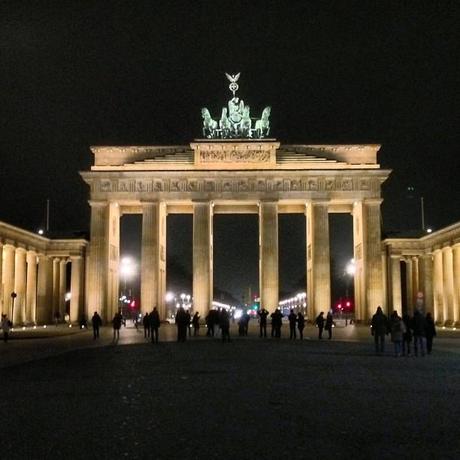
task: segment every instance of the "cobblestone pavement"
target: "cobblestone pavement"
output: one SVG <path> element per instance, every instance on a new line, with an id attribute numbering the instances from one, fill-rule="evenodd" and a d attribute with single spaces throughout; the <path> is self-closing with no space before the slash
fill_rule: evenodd
<path id="1" fill-rule="evenodd" d="M 7 344 L 0 343 L 0 370 L 2 429 L 1 459 L 39 459 L 70 458 L 240 459 L 371 458 L 460 458 L 459 418 L 460 334 L 442 331 L 435 343 L 435 352 L 427 357 L 394 358 L 389 347 L 386 356 L 374 356 L 368 329 L 364 327 L 336 328 L 333 341 L 315 339 L 316 331 L 309 325 L 306 335 L 311 339 L 300 341 L 259 339 L 255 327 L 251 328 L 249 337 L 237 338 L 223 345 L 219 339 L 195 338 L 182 344 L 175 343 L 174 326 L 163 326 L 161 330 L 162 343 L 154 345 L 145 341 L 142 332 L 133 328 L 123 329 L 118 344 L 112 344 L 110 329 L 104 329 L 100 341 L 94 341 L 88 331 L 69 334 L 63 328 L 53 337 L 25 340 L 16 339 Z"/>

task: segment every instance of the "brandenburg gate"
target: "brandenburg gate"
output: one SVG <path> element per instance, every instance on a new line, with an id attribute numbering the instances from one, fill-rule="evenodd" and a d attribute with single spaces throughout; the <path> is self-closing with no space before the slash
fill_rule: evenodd
<path id="1" fill-rule="evenodd" d="M 219 122 L 213 120 L 208 110 L 203 108 L 203 137 L 185 146 L 93 146 L 94 165 L 81 175 L 90 188 L 91 222 L 90 226 L 91 238 L 87 263 L 87 312 L 99 311 L 105 320 L 110 320 L 118 308 L 119 287 L 120 217 L 126 214 L 142 214 L 141 287 L 141 307 L 145 311 L 157 306 L 164 319 L 167 269 L 166 262 L 166 219 L 169 214 L 186 213 L 193 215 L 193 308 L 203 316 L 211 308 L 213 297 L 213 216 L 220 213 L 235 214 L 257 214 L 259 218 L 259 288 L 261 305 L 271 311 L 278 307 L 279 284 L 278 261 L 278 215 L 285 213 L 303 213 L 306 217 L 306 287 L 309 318 L 331 307 L 330 251 L 328 214 L 333 213 L 350 213 L 353 217 L 355 276 L 355 315 L 358 320 L 368 320 L 378 306 L 385 303 L 381 232 L 381 186 L 391 171 L 381 169 L 377 161 L 378 145 L 283 145 L 268 136 L 270 108 L 266 107 L 254 125 L 247 106 L 235 96 L 237 76 L 228 76 L 233 97 L 224 108 Z"/>

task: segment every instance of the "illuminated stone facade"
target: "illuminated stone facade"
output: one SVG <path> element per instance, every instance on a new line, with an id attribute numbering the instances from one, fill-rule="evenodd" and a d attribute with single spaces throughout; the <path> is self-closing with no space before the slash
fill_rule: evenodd
<path id="1" fill-rule="evenodd" d="M 221 213 L 253 213 L 259 215 L 259 268 L 261 304 L 270 311 L 278 307 L 278 215 L 284 213 L 301 213 L 306 215 L 307 235 L 305 260 L 307 273 L 308 313 L 310 318 L 331 306 L 331 287 L 329 245 L 329 213 L 348 213 L 353 215 L 354 239 L 354 254 L 357 268 L 355 278 L 357 319 L 368 320 L 378 304 L 384 306 L 384 279 L 380 227 L 381 186 L 391 171 L 381 169 L 377 162 L 378 145 L 281 145 L 274 140 L 254 141 L 197 140 L 188 146 L 174 146 L 92 147 L 95 160 L 90 171 L 80 173 L 90 188 L 91 222 L 91 240 L 88 260 L 87 311 L 98 310 L 106 320 L 112 317 L 118 307 L 119 253 L 120 240 L 119 221 L 122 215 L 131 213 L 142 214 L 141 305 L 146 311 L 158 305 L 161 316 L 165 315 L 166 259 L 166 219 L 168 214 L 188 213 L 193 215 L 193 289 L 194 309 L 205 315 L 211 306 L 213 295 L 213 215 Z"/>
<path id="2" fill-rule="evenodd" d="M 50 239 L 5 223 L 0 221 L 0 311 L 12 319 L 15 325 L 21 325 L 44 324 L 53 322 L 57 311 L 62 321 L 68 310 L 70 322 L 77 322 L 85 311 L 84 307 L 85 263 L 87 241 L 83 239 Z M 71 280 L 67 280 L 67 265 L 70 265 Z M 17 294 L 13 300 L 12 293 Z M 70 296 L 66 299 L 68 292 Z"/>
<path id="3" fill-rule="evenodd" d="M 394 309 L 401 312 L 404 306 L 408 313 L 412 314 L 415 306 L 419 305 L 427 312 L 431 312 L 437 324 L 445 326 L 458 326 L 460 322 L 460 222 L 417 239 L 411 238 L 389 238 L 384 241 L 386 260 L 386 294 L 388 301 L 389 310 Z"/>

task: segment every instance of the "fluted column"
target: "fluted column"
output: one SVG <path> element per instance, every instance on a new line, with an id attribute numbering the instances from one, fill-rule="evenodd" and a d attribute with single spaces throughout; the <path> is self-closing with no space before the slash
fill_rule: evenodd
<path id="1" fill-rule="evenodd" d="M 3 312 L 3 274 L 2 276 L 3 270 L 3 244 L 4 243 L 0 242 L 0 313 Z"/>
<path id="2" fill-rule="evenodd" d="M 456 243 L 452 248 L 453 254 L 453 287 L 454 293 L 453 297 L 454 313 L 454 320 L 457 327 L 460 320 L 460 243 Z"/>
<path id="3" fill-rule="evenodd" d="M 455 323 L 454 314 L 454 310 L 453 306 L 454 298 L 454 291 L 453 268 L 453 259 L 452 248 L 449 246 L 445 246 L 442 250 L 443 268 L 443 282 L 444 286 L 443 293 L 443 302 L 445 315 L 444 320 L 445 325 L 451 325 Z"/>
<path id="4" fill-rule="evenodd" d="M 14 290 L 15 257 L 15 247 L 10 244 L 5 244 L 3 250 L 3 268 L 2 272 L 3 278 L 3 313 L 7 314 L 11 319 L 12 315 L 12 307 L 11 294 Z"/>
<path id="5" fill-rule="evenodd" d="M 36 323 L 37 293 L 37 255 L 35 251 L 28 251 L 26 256 L 27 266 L 27 280 L 26 303 L 26 323 Z"/>
<path id="6" fill-rule="evenodd" d="M 402 313 L 402 300 L 401 277 L 400 260 L 400 256 L 391 256 L 391 278 L 392 290 L 391 288 L 392 296 L 392 309 L 397 311 L 400 316 Z"/>
<path id="7" fill-rule="evenodd" d="M 105 202 L 91 201 L 91 239 L 89 247 L 87 278 L 88 279 L 86 308 L 83 309 L 87 316 L 96 311 L 100 314 L 104 322 L 109 322 L 118 309 L 119 287 L 119 248 L 120 230 L 119 226 L 120 214 L 119 204 L 115 202 Z"/>
<path id="8" fill-rule="evenodd" d="M 308 314 L 309 318 L 314 320 L 320 311 L 327 312 L 331 307 L 330 256 L 328 202 L 311 202 L 307 207 L 307 217 L 306 221 L 307 229 L 307 280 L 308 308 Z"/>
<path id="9" fill-rule="evenodd" d="M 442 253 L 440 249 L 436 249 L 433 253 L 434 260 L 433 265 L 433 286 L 434 296 L 434 317 L 435 321 L 439 324 L 443 324 L 446 318 L 444 310 L 444 304 L 443 300 L 444 296 L 443 291 L 443 262 Z"/>
<path id="10" fill-rule="evenodd" d="M 70 311 L 70 322 L 77 322 L 80 318 L 83 313 L 82 297 L 83 277 L 83 258 L 80 256 L 71 256 L 71 288 Z"/>
<path id="11" fill-rule="evenodd" d="M 386 305 L 383 304 L 384 300 L 382 254 L 380 209 L 381 199 L 373 199 L 355 203 L 353 208 L 354 242 L 354 250 L 356 266 L 355 281 L 355 303 L 357 307 L 358 320 L 369 320 L 379 305 L 386 311 Z"/>
<path id="12" fill-rule="evenodd" d="M 63 320 L 66 314 L 65 309 L 66 303 L 65 305 L 65 300 L 67 280 L 67 261 L 61 259 L 59 263 L 59 299 L 58 306 L 61 320 Z"/>
<path id="13" fill-rule="evenodd" d="M 44 324 L 52 322 L 52 271 L 53 267 L 52 260 L 47 256 L 40 254 L 38 257 L 39 260 L 38 265 L 38 278 L 37 299 L 36 322 L 40 324 Z"/>
<path id="14" fill-rule="evenodd" d="M 411 258 L 405 258 L 406 270 L 406 295 L 407 313 L 413 316 L 414 310 L 414 305 L 415 303 L 413 297 L 413 267 Z"/>
<path id="15" fill-rule="evenodd" d="M 156 202 L 143 203 L 142 238 L 141 273 L 141 305 L 143 311 L 151 311 L 155 306 L 158 307 L 161 319 L 165 317 L 164 304 L 165 289 L 166 241 L 166 221 L 165 204 Z"/>
<path id="16" fill-rule="evenodd" d="M 278 260 L 278 215 L 277 202 L 269 202 L 261 201 L 259 209 L 259 263 L 260 305 L 270 311 L 274 311 L 278 307 L 279 285 Z"/>
<path id="17" fill-rule="evenodd" d="M 56 313 L 59 312 L 59 289 L 60 281 L 59 279 L 60 275 L 60 271 L 59 267 L 60 265 L 60 261 L 58 258 L 54 258 L 53 261 L 53 317 L 55 317 Z"/>
<path id="18" fill-rule="evenodd" d="M 434 315 L 433 308 L 433 258 L 431 254 L 422 254 L 419 258 L 419 287 L 421 292 L 423 293 L 424 299 L 425 313 L 430 312 Z"/>
<path id="19" fill-rule="evenodd" d="M 213 295 L 213 266 L 212 261 L 213 257 L 212 236 L 212 206 L 210 202 L 194 202 L 193 217 L 193 298 L 194 310 L 199 312 L 202 317 L 206 316 L 212 305 Z"/>
<path id="20" fill-rule="evenodd" d="M 16 325 L 23 324 L 25 321 L 26 293 L 26 251 L 24 248 L 18 247 L 15 252 L 15 275 L 14 290 L 17 296 L 14 303 L 14 308 L 13 323 Z"/>

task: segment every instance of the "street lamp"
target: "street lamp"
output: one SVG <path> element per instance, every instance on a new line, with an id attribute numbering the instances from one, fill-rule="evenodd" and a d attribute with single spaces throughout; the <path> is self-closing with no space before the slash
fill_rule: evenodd
<path id="1" fill-rule="evenodd" d="M 120 273 L 122 277 L 123 281 L 123 294 L 127 295 L 127 282 L 128 278 L 129 278 L 135 274 L 135 270 L 136 268 L 133 259 L 130 257 L 124 257 L 121 259 L 120 268 Z"/>

